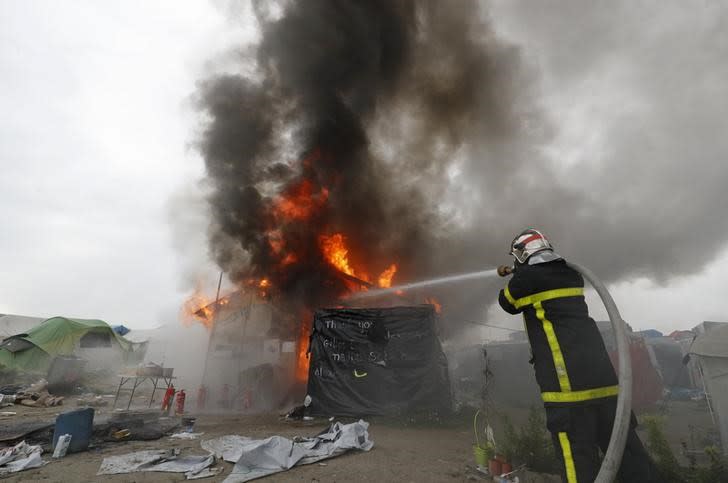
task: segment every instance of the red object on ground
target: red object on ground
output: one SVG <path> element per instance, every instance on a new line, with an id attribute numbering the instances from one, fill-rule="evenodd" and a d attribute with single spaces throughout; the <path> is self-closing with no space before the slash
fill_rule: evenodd
<path id="1" fill-rule="evenodd" d="M 184 389 L 182 389 L 178 393 L 177 392 L 175 413 L 178 415 L 184 414 L 184 407 L 186 396 Z"/>
<path id="2" fill-rule="evenodd" d="M 168 412 L 172 404 L 175 393 L 175 389 L 173 385 L 170 385 L 165 392 L 162 402 L 161 408 L 163 412 Z"/>
<path id="3" fill-rule="evenodd" d="M 510 463 L 504 462 L 501 465 L 501 474 L 505 474 L 509 473 L 513 471 L 512 465 Z"/>
<path id="4" fill-rule="evenodd" d="M 491 459 L 490 461 L 489 459 L 488 469 L 490 474 L 494 476 L 498 476 L 498 475 L 502 474 L 502 462 L 496 459 Z"/>
<path id="5" fill-rule="evenodd" d="M 202 411 L 205 407 L 207 401 L 208 391 L 206 386 L 204 385 L 200 385 L 197 395 L 197 409 Z"/>

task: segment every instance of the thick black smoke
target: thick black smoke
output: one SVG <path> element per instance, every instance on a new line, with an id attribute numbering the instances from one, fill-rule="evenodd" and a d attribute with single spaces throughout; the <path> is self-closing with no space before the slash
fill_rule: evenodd
<path id="1" fill-rule="evenodd" d="M 259 11 L 262 39 L 257 50 L 255 76 L 227 75 L 207 79 L 200 86 L 200 106 L 209 119 L 200 146 L 215 190 L 210 200 L 214 215 L 211 248 L 217 263 L 237 282 L 266 277 L 289 299 L 300 299 L 306 306 L 330 302 L 344 288 L 321 255 L 321 235 L 344 233 L 353 265 L 364 266 L 374 277 L 394 262 L 400 266 L 395 280 L 412 279 L 433 271 L 442 255 L 434 256 L 444 240 L 453 238 L 456 228 L 445 208 L 448 168 L 472 131 L 471 124 L 478 123 L 487 139 L 513 135 L 517 122 L 512 113 L 510 80 L 518 60 L 514 52 L 498 43 L 472 2 L 313 1 L 285 3 L 280 18 L 270 21 Z M 307 214 L 291 219 L 278 212 L 281 198 L 292 198 Z M 296 261 L 284 262 L 292 254 Z M 487 120 L 479 119 L 487 111 Z"/>
<path id="2" fill-rule="evenodd" d="M 200 83 L 199 101 L 207 123 L 200 144 L 214 192 L 210 200 L 214 215 L 210 239 L 215 261 L 237 282 L 268 276 L 288 301 L 298 300 L 309 307 L 328 302 L 344 288 L 321 257 L 320 234 L 345 233 L 353 261 L 367 265 L 373 277 L 393 261 L 401 265 L 395 281 L 407 282 L 430 275 L 482 269 L 508 261 L 507 244 L 515 233 L 528 226 L 542 227 L 564 255 L 591 267 L 608 282 L 636 274 L 660 279 L 701 269 L 724 245 L 728 224 L 716 215 L 724 205 L 726 138 L 720 131 L 727 118 L 724 63 L 725 43 L 711 42 L 713 34 L 672 36 L 675 26 L 666 21 L 649 31 L 644 22 L 650 15 L 630 17 L 631 8 L 600 9 L 589 3 L 565 1 L 559 8 L 533 8 L 532 2 L 498 2 L 493 13 L 482 2 L 310 0 L 275 4 L 281 11 L 271 16 L 256 2 L 261 38 L 254 55 L 241 54 L 240 65 L 248 74 L 215 76 Z M 453 290 L 446 294 L 459 309 L 452 319 L 468 319 L 484 305 L 483 286 Z M 282 221 L 275 208 L 281 197 L 307 193 L 311 217 Z M 570 146 L 559 115 L 573 101 L 575 114 L 585 101 L 585 131 L 575 133 Z M 601 106 L 613 110 L 609 96 L 617 103 L 633 98 L 620 117 L 593 124 Z M 510 34 L 507 42 L 492 13 L 505 20 Z M 286 250 L 296 254 L 296 262 L 281 266 Z M 649 66 L 624 73 L 626 64 Z M 634 46 L 640 37 L 650 40 L 646 45 Z M 603 142 L 593 151 L 595 134 Z"/>

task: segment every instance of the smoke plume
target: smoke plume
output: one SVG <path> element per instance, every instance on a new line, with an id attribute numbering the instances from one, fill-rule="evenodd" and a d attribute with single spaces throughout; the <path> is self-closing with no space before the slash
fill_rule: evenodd
<path id="1" fill-rule="evenodd" d="M 672 59 L 661 44 L 669 36 L 656 27 L 648 45 L 636 49 L 618 34 L 644 35 L 643 23 L 626 21 L 625 9 L 601 9 L 589 3 L 564 2 L 563 8 L 544 11 L 528 2 L 495 3 L 495 8 L 479 2 L 306 0 L 301 2 L 253 3 L 261 36 L 256 50 L 239 52 L 240 74 L 215 75 L 201 82 L 197 99 L 205 120 L 200 145 L 212 187 L 210 245 L 215 260 L 237 284 L 268 279 L 287 302 L 298 301 L 308 307 L 330 302 L 346 288 L 322 253 L 322 245 L 335 234 L 344 235 L 352 264 L 365 268 L 373 279 L 393 262 L 399 266 L 394 281 L 405 282 L 431 275 L 482 269 L 507 262 L 507 245 L 513 235 L 529 225 L 543 228 L 564 256 L 589 265 L 608 282 L 637 274 L 661 279 L 698 270 L 712 259 L 728 232 L 728 224 L 711 220 L 705 215 L 724 203 L 726 140 L 709 114 L 717 110 L 711 102 L 725 103 L 724 72 L 706 68 L 727 49 L 723 45 L 681 44 Z M 635 59 L 652 57 L 653 71 L 628 70 L 614 59 L 631 52 Z M 483 304 L 482 293 L 458 291 L 459 303 L 470 310 Z M 600 116 L 599 107 L 623 102 L 619 116 Z M 686 99 L 663 103 L 686 85 L 693 87 Z M 690 59 L 690 52 L 705 49 L 704 58 Z M 686 164 L 699 182 L 685 180 Z M 669 61 L 682 60 L 684 68 L 676 72 Z M 696 70 L 706 77 L 692 79 Z"/>

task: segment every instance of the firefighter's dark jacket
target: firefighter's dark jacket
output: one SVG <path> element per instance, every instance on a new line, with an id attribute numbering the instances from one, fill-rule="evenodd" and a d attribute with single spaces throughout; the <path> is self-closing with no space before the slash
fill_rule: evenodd
<path id="1" fill-rule="evenodd" d="M 499 295 L 499 302 L 503 309 L 512 314 L 523 313 L 525 324 L 531 347 L 537 383 L 540 387 L 543 400 L 546 406 L 583 404 L 603 398 L 616 396 L 618 391 L 616 375 L 595 322 L 588 314 L 588 310 L 583 294 L 584 282 L 582 276 L 561 259 L 541 264 L 517 266 L 511 279 Z"/>

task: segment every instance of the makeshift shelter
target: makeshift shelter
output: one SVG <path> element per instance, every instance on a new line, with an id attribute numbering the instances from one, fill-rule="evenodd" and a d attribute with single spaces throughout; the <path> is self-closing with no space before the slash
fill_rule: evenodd
<path id="1" fill-rule="evenodd" d="M 728 455 L 728 324 L 723 326 L 715 327 L 697 336 L 690 347 L 689 352 L 692 361 L 697 364 L 700 371 L 711 411 L 715 421 L 719 428 L 724 454 Z"/>
<path id="2" fill-rule="evenodd" d="M 63 317 L 52 317 L 24 333 L 14 335 L 5 339 L 0 345 L 0 367 L 28 372 L 46 372 L 54 357 L 74 355 L 81 357 L 98 359 L 102 362 L 124 362 L 137 346 L 115 333 L 105 321 L 90 319 L 71 319 Z"/>
<path id="3" fill-rule="evenodd" d="M 310 414 L 327 416 L 408 415 L 426 412 L 448 412 L 451 407 L 451 401 L 447 362 L 435 330 L 435 311 L 431 305 L 409 306 L 408 307 L 343 309 L 322 309 L 315 313 L 309 349 L 311 357 L 307 392 L 311 399 L 308 410 Z"/>
<path id="4" fill-rule="evenodd" d="M 0 342 L 7 338 L 17 334 L 25 333 L 36 326 L 43 322 L 44 318 L 7 314 L 0 314 Z"/>
<path id="5" fill-rule="evenodd" d="M 644 339 L 652 360 L 653 364 L 660 375 L 662 379 L 663 385 L 667 388 L 689 388 L 693 387 L 687 368 L 683 363 L 683 354 L 679 342 L 670 337 L 654 337 Z"/>
<path id="6" fill-rule="evenodd" d="M 459 403 L 476 406 L 485 398 L 497 405 L 520 407 L 530 407 L 542 404 L 540 393 L 535 379 L 533 366 L 529 362 L 531 358 L 531 348 L 524 332 L 517 332 L 510 335 L 510 340 L 489 342 L 483 345 L 461 349 L 450 357 L 452 369 L 451 374 L 455 395 Z M 639 410 L 653 407 L 662 395 L 663 387 L 659 372 L 654 365 L 644 339 L 636 334 L 629 332 L 629 343 L 633 376 L 633 387 L 632 408 Z M 617 367 L 618 359 L 616 345 L 610 322 L 597 322 L 613 365 Z"/>

